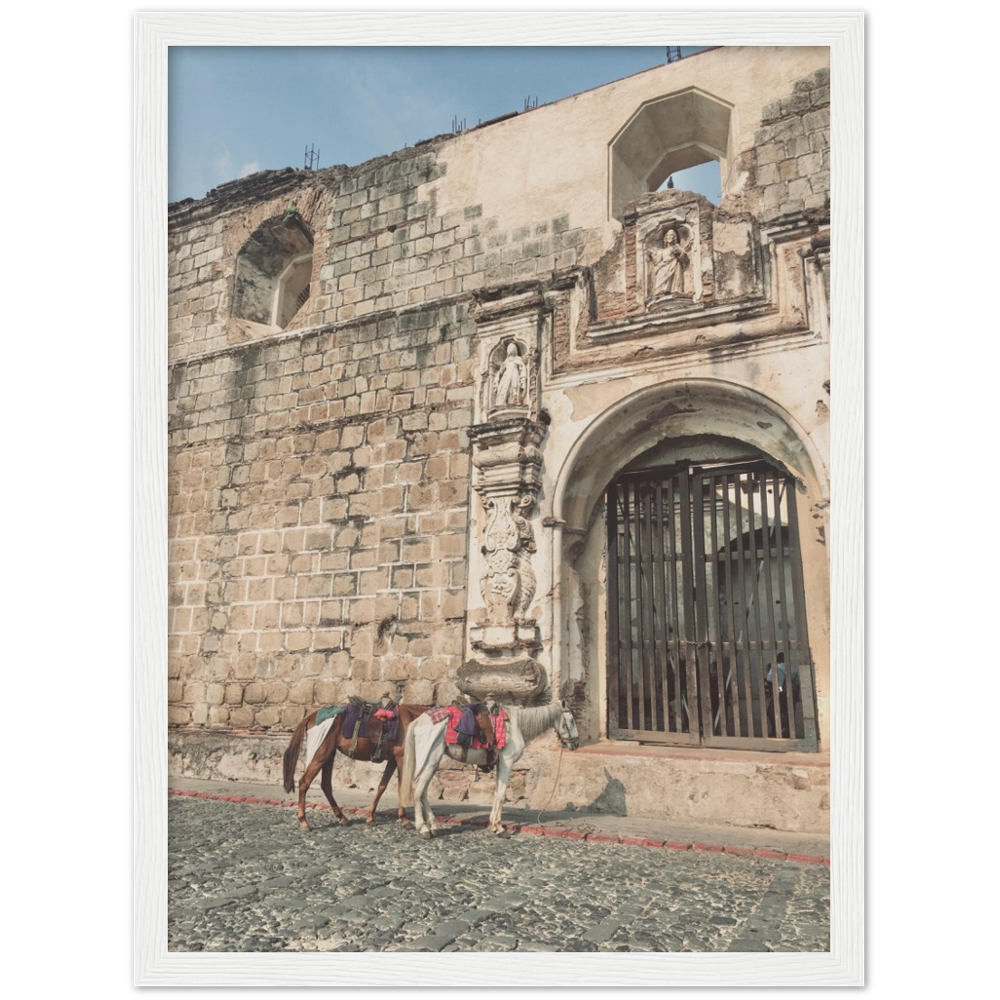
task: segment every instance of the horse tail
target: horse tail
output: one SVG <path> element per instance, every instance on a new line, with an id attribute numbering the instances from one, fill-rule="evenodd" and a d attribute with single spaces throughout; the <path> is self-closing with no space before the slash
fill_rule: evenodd
<path id="1" fill-rule="evenodd" d="M 415 773 L 415 759 L 416 755 L 415 744 L 415 725 L 418 720 L 414 720 L 407 726 L 404 742 L 404 759 L 399 794 L 400 806 L 405 808 L 413 805 L 413 784 Z"/>
<path id="2" fill-rule="evenodd" d="M 283 756 L 283 774 L 284 790 L 289 793 L 293 792 L 295 787 L 294 774 L 301 748 L 303 737 L 306 731 L 311 716 L 307 715 L 299 724 L 293 732 L 289 745 Z"/>

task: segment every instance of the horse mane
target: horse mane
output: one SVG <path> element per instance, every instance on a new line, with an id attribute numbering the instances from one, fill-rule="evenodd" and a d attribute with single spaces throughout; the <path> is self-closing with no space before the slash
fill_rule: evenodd
<path id="1" fill-rule="evenodd" d="M 546 705 L 530 707 L 507 707 L 506 709 L 512 720 L 517 726 L 525 743 L 530 741 L 552 727 L 562 713 L 562 704 L 557 701 Z"/>

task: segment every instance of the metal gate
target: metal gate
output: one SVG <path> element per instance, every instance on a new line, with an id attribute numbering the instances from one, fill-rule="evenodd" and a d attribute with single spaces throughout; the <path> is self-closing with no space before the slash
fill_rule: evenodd
<path id="1" fill-rule="evenodd" d="M 608 558 L 608 664 L 609 736 L 645 742 L 768 750 L 817 750 L 817 734 L 813 672 L 807 635 L 794 479 L 763 461 L 722 466 L 694 465 L 622 475 L 609 486 L 607 496 Z"/>

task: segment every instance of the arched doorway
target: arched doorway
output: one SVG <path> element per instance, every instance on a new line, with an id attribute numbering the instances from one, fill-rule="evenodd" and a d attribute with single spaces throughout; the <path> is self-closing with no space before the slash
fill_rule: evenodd
<path id="1" fill-rule="evenodd" d="M 607 539 L 607 693 L 609 737 L 655 743 L 738 747 L 746 749 L 817 749 L 817 733 L 813 670 L 807 630 L 794 477 L 762 458 L 739 461 L 684 461 L 668 467 L 639 468 L 619 474 L 608 487 L 605 500 Z"/>
<path id="2" fill-rule="evenodd" d="M 755 390 L 720 380 L 704 379 L 655 384 L 626 396 L 596 417 L 579 437 L 562 465 L 552 500 L 552 519 L 558 526 L 553 573 L 557 582 L 553 655 L 564 696 L 572 697 L 587 738 L 749 750 L 818 750 L 828 738 L 829 670 L 829 569 L 825 541 L 828 486 L 820 449 L 792 414 Z"/>

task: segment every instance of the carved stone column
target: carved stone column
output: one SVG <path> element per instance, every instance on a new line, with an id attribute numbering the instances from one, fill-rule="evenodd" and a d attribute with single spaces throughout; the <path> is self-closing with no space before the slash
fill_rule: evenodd
<path id="1" fill-rule="evenodd" d="M 535 658 L 542 646 L 542 637 L 534 616 L 536 590 L 535 537 L 536 502 L 542 483 L 542 441 L 547 430 L 540 417 L 542 331 L 547 327 L 548 307 L 538 283 L 484 289 L 477 294 L 472 313 L 477 325 L 476 423 L 470 430 L 474 483 L 479 508 L 471 522 L 467 660 L 456 677 L 459 689 L 474 698 L 529 704 L 547 692 L 548 682 L 544 668 Z"/>
<path id="2" fill-rule="evenodd" d="M 472 427 L 469 432 L 473 444 L 474 486 L 486 515 L 479 546 L 482 570 L 478 583 L 486 606 L 475 621 L 470 615 L 469 638 L 474 655 L 462 666 L 457 679 L 458 688 L 475 699 L 495 698 L 527 705 L 544 691 L 548 681 L 543 667 L 533 657 L 541 645 L 537 622 L 528 615 L 535 592 L 535 573 L 532 560 L 536 547 L 532 521 L 541 478 L 542 454 L 539 447 L 546 428 L 527 417 L 506 417 Z"/>

